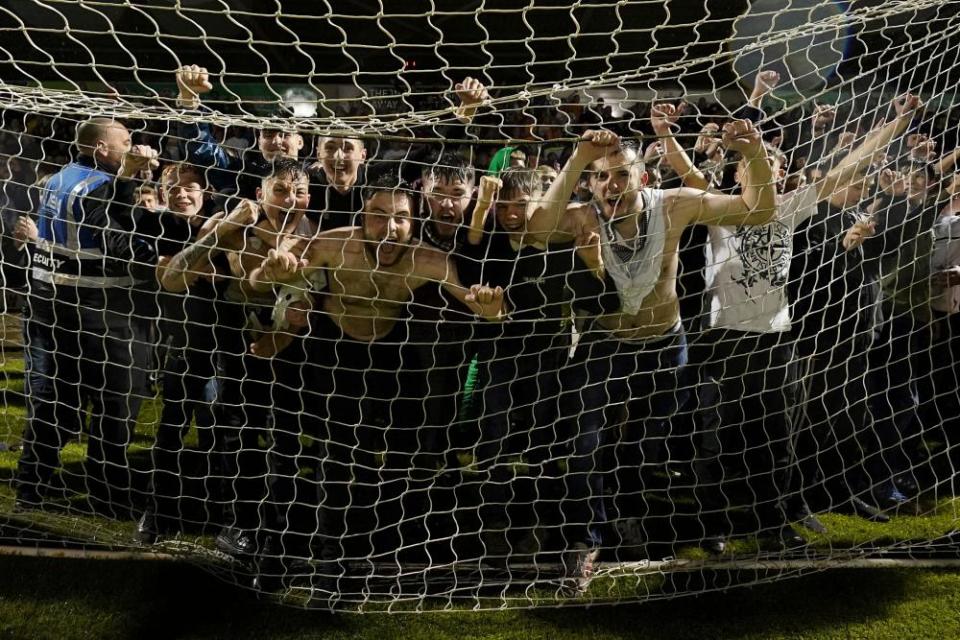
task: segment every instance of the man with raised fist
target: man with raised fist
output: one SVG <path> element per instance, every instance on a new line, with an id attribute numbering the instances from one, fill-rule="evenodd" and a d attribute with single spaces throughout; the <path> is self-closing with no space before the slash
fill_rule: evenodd
<path id="1" fill-rule="evenodd" d="M 145 146 L 132 146 L 130 133 L 121 122 L 98 116 L 79 124 L 76 135 L 77 159 L 48 180 L 38 214 L 38 239 L 31 247 L 32 276 L 25 333 L 27 350 L 49 354 L 36 360 L 37 369 L 26 372 L 31 378 L 32 414 L 24 436 L 24 449 L 18 465 L 16 488 L 19 507 L 39 506 L 43 489 L 60 464 L 59 453 L 67 441 L 83 432 L 89 433 L 85 483 L 94 508 L 105 510 L 127 503 L 130 477 L 126 454 L 146 388 L 146 371 L 150 364 L 149 326 L 153 318 L 145 317 L 131 291 L 136 284 L 153 280 L 156 257 L 152 244 L 138 234 L 129 207 L 114 207 L 114 202 L 131 203 L 141 174 L 157 166 L 157 151 Z M 85 424 L 88 404 L 92 405 L 89 425 Z"/>

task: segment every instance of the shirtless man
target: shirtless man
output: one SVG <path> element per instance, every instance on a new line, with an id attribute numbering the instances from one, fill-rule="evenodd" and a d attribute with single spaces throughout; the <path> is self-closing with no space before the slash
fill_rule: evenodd
<path id="1" fill-rule="evenodd" d="M 384 510 L 397 509 L 408 490 L 408 471 L 393 464 L 391 445 L 406 417 L 395 400 L 410 393 L 400 388 L 398 372 L 403 368 L 399 349 L 408 339 L 408 324 L 403 316 L 415 290 L 431 282 L 438 282 L 455 299 L 485 319 L 498 320 L 503 317 L 503 289 L 474 285 L 469 289 L 462 287 L 448 255 L 413 240 L 414 203 L 410 194 L 394 175 L 386 174 L 366 185 L 360 225 L 318 233 L 301 252 L 272 250 L 265 261 L 249 275 L 250 287 L 265 292 L 275 283 L 302 281 L 318 282 L 315 272 L 325 272 L 326 289 L 318 304 L 320 313 L 312 314 L 310 332 L 310 388 L 326 400 L 316 405 L 326 428 L 320 439 L 326 444 L 321 473 L 321 536 L 328 536 L 318 551 L 323 554 L 333 551 L 339 559 L 366 557 L 387 547 L 398 548 L 397 529 L 382 527 L 383 522 L 400 522 L 395 513 L 386 514 Z M 330 549 L 332 539 L 344 544 L 341 549 Z"/>
<path id="2" fill-rule="evenodd" d="M 568 555 L 564 561 L 573 592 L 584 592 L 592 576 L 601 540 L 598 527 L 606 518 L 601 474 L 597 472 L 602 436 L 619 422 L 630 398 L 644 400 L 644 462 L 653 463 L 667 431 L 669 416 L 676 412 L 686 396 L 681 375 L 687 356 L 676 288 L 679 242 L 684 228 L 692 224 L 747 225 L 769 223 L 776 209 L 774 181 L 759 133 L 748 120 L 734 120 L 723 127 L 723 147 L 740 152 L 745 157 L 743 194 L 727 196 L 686 188 L 663 190 L 645 188 L 645 172 L 635 148 L 619 145 L 618 137 L 608 131 L 586 131 L 558 178 L 528 223 L 528 231 L 544 233 L 551 243 L 599 234 L 604 268 L 617 285 L 621 306 L 617 313 L 599 315 L 585 326 L 569 380 L 574 414 L 578 416 L 578 428 L 568 466 L 565 518 Z M 583 171 L 590 168 L 591 203 L 565 203 Z"/>

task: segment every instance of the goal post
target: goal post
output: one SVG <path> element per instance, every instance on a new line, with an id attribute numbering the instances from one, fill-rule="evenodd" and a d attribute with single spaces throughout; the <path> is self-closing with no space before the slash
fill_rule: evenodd
<path id="1" fill-rule="evenodd" d="M 6 312 L 2 346 L 5 409 L 0 427 L 0 554 L 186 558 L 238 584 L 301 606 L 367 611 L 564 606 L 641 601 L 770 581 L 841 566 L 954 566 L 959 547 L 956 491 L 960 285 L 960 115 L 956 111 L 959 2 L 774 0 L 722 3 L 439 1 L 287 2 L 32 0 L 0 3 L 0 259 Z"/>

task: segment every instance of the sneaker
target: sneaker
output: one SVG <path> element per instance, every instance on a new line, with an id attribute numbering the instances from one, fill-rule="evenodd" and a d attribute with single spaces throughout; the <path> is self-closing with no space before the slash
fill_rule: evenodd
<path id="1" fill-rule="evenodd" d="M 156 514 L 152 509 L 147 509 L 138 522 L 134 537 L 135 541 L 144 545 L 150 545 L 154 544 L 160 540 L 163 534 L 159 520 Z"/>
<path id="2" fill-rule="evenodd" d="M 568 597 L 578 597 L 585 594 L 594 576 L 598 563 L 599 550 L 588 546 L 583 543 L 577 543 L 573 548 L 565 553 L 563 557 L 563 563 L 564 577 L 562 591 Z"/>
<path id="3" fill-rule="evenodd" d="M 255 537 L 253 532 L 233 527 L 225 527 L 217 536 L 215 542 L 217 549 L 223 553 L 232 556 L 253 556 L 257 551 L 257 546 Z"/>
<path id="4" fill-rule="evenodd" d="M 808 505 L 805 502 L 788 514 L 790 520 L 809 530 L 819 534 L 827 534 L 827 527 L 812 513 Z"/>
<path id="5" fill-rule="evenodd" d="M 893 481 L 889 481 L 876 488 L 873 493 L 874 499 L 877 507 L 884 511 L 890 510 L 895 511 L 910 501 L 903 492 L 901 492 Z"/>

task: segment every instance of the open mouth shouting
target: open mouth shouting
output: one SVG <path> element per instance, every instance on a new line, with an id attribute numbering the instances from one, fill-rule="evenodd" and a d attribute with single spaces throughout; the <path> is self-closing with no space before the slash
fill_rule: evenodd
<path id="1" fill-rule="evenodd" d="M 392 265 L 400 256 L 403 249 L 402 245 L 398 243 L 396 237 L 388 237 L 377 244 L 377 255 L 378 263 L 384 265 Z"/>

